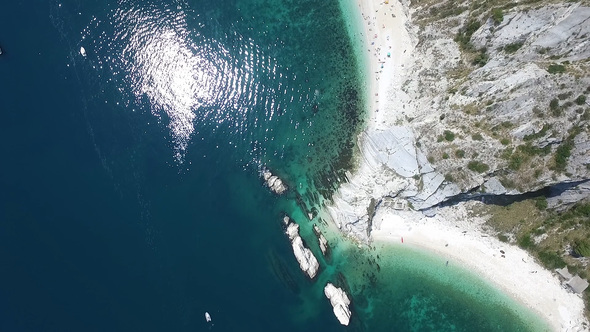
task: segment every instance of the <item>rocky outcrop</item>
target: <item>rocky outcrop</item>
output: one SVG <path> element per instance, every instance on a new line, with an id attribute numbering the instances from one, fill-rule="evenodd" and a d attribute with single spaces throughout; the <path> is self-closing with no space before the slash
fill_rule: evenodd
<path id="1" fill-rule="evenodd" d="M 292 247 L 295 257 L 299 264 L 302 271 L 308 275 L 312 279 L 315 277 L 319 269 L 319 262 L 313 254 L 311 250 L 305 246 L 301 237 L 299 234 L 299 225 L 291 221 L 289 217 L 285 216 L 283 220 L 286 227 L 286 233 L 292 245 Z"/>
<path id="2" fill-rule="evenodd" d="M 586 198 L 590 197 L 590 181 L 585 181 L 580 183 L 576 183 L 573 185 L 568 186 L 564 186 L 564 190 L 557 193 L 547 199 L 548 207 L 552 209 L 561 210 L 566 208 Z M 560 189 L 558 185 L 558 187 L 554 189 L 556 191 Z"/>
<path id="3" fill-rule="evenodd" d="M 323 255 L 325 256 L 327 255 L 329 251 L 329 247 L 327 239 L 326 239 L 317 225 L 314 225 L 313 228 L 314 234 L 317 236 L 319 244 L 320 249 Z"/>
<path id="4" fill-rule="evenodd" d="M 350 321 L 351 313 L 349 308 L 350 300 L 345 292 L 340 288 L 335 287 L 332 283 L 327 283 L 324 289 L 324 293 L 329 300 L 333 308 L 333 311 L 336 317 L 342 325 L 348 325 Z"/>
<path id="5" fill-rule="evenodd" d="M 565 182 L 573 182 L 589 178 L 590 149 L 589 128 L 590 112 L 586 101 L 590 98 L 590 67 L 587 63 L 590 53 L 590 8 L 573 3 L 539 6 L 517 5 L 494 16 L 491 8 L 471 11 L 466 7 L 455 14 L 438 16 L 438 19 L 417 15 L 416 22 L 422 25 L 410 72 L 405 83 L 410 102 L 406 109 L 412 121 L 402 121 L 416 133 L 417 139 L 435 169 L 463 192 L 479 187 L 497 193 L 518 194 Z M 448 5 L 449 1 L 442 1 L 435 9 Z"/>
<path id="6" fill-rule="evenodd" d="M 263 168 L 261 172 L 262 177 L 265 182 L 265 185 L 274 193 L 280 195 L 287 191 L 288 188 L 278 176 L 272 174 L 268 169 L 264 168 Z"/>
<path id="7" fill-rule="evenodd" d="M 590 7 L 569 3 L 532 6 L 525 3 L 492 14 L 492 4 L 487 2 L 472 11 L 469 2 L 459 3 L 444 0 L 423 8 L 419 3 L 409 11 L 413 24 L 405 27 L 413 40 L 408 48 L 412 53 L 401 66 L 401 84 L 395 83 L 390 89 L 387 103 L 380 106 L 375 122 L 359 139 L 362 162 L 356 171 L 334 196 L 334 203 L 328 210 L 340 229 L 362 241 L 369 241 L 371 220 L 370 205 L 388 198 L 394 198 L 408 203 L 409 208 L 425 211 L 444 202 L 454 201 L 466 194 L 499 195 L 519 195 L 541 189 L 590 179 L 590 15 Z M 569 190 L 564 199 L 549 200 L 550 207 L 587 198 L 590 192 L 582 187 L 574 192 Z"/>
<path id="8" fill-rule="evenodd" d="M 362 152 L 363 163 L 350 182 L 343 184 L 337 193 L 333 196 L 334 205 L 327 208 L 339 228 L 361 240 L 368 241 L 370 230 L 370 225 L 371 214 L 368 208 L 372 202 L 379 202 L 385 197 L 396 198 L 397 206 L 404 208 L 411 206 L 415 209 L 426 209 L 460 193 L 459 188 L 454 184 L 446 180 L 442 174 L 436 171 L 421 150 L 416 144 L 416 140 L 411 129 L 407 127 L 394 126 L 386 129 L 371 130 L 362 134 L 360 140 L 363 147 Z"/>

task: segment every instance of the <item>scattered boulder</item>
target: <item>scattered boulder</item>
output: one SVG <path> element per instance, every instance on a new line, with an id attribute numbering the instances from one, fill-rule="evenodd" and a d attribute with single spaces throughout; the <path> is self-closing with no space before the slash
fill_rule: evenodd
<path id="1" fill-rule="evenodd" d="M 293 251 L 302 271 L 308 275 L 312 280 L 316 275 L 319 268 L 319 262 L 313 254 L 311 250 L 305 246 L 302 239 L 299 234 L 299 225 L 291 221 L 289 217 L 285 216 L 283 220 L 286 227 L 286 233 L 292 245 Z"/>
<path id="2" fill-rule="evenodd" d="M 342 325 L 348 325 L 350 320 L 351 314 L 349 307 L 351 302 L 346 293 L 340 288 L 335 287 L 332 283 L 327 283 L 324 289 L 324 293 L 329 300 L 333 308 L 334 313 L 336 317 Z"/>
<path id="3" fill-rule="evenodd" d="M 280 195 L 287 191 L 288 188 L 278 176 L 272 174 L 268 169 L 264 168 L 261 172 L 261 174 L 264 180 L 267 187 L 274 193 Z"/>

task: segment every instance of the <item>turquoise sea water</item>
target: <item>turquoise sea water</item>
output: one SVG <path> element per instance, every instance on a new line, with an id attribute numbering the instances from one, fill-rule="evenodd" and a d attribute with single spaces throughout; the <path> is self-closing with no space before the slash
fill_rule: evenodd
<path id="1" fill-rule="evenodd" d="M 512 301 L 457 267 L 432 268 L 441 262 L 425 254 L 394 248 L 360 250 L 322 223 L 316 214 L 352 165 L 355 136 L 363 128 L 364 108 L 363 67 L 359 67 L 344 17 L 351 17 L 349 6 L 330 1 L 229 0 L 161 1 L 63 1 L 45 1 L 35 7 L 20 2 L 0 5 L 0 70 L 1 122 L 0 227 L 0 330 L 5 331 L 278 331 L 531 331 L 538 330 Z M 316 254 L 320 254 L 307 217 L 310 212 L 334 245 L 331 258 L 321 259 L 322 270 L 316 281 L 308 281 L 299 269 L 279 222 L 285 212 L 301 224 L 301 233 Z M 322 290 L 328 280 L 348 288 L 353 298 L 353 318 L 349 327 L 339 325 Z M 291 189 L 285 196 L 275 197 L 264 187 L 258 172 L 263 165 L 282 177 Z M 211 313 L 213 324 L 205 323 L 204 311 Z"/>

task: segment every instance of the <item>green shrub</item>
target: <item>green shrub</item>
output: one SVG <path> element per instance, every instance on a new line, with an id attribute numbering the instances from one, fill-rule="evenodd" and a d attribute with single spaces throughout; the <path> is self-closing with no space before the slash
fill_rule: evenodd
<path id="1" fill-rule="evenodd" d="M 455 40 L 460 46 L 464 50 L 472 50 L 473 48 L 472 44 L 471 44 L 470 40 L 474 32 L 480 28 L 481 24 L 480 22 L 474 19 L 470 19 L 460 30 L 458 34 L 456 35 Z"/>
<path id="2" fill-rule="evenodd" d="M 503 12 L 501 8 L 495 8 L 493 9 L 492 10 L 492 18 L 495 24 L 496 25 L 500 24 L 503 20 Z"/>
<path id="3" fill-rule="evenodd" d="M 586 257 L 590 257 L 590 241 L 587 239 L 579 239 L 574 241 L 573 248 L 575 253 L 579 256 Z"/>
<path id="4" fill-rule="evenodd" d="M 479 50 L 477 54 L 474 58 L 472 62 L 473 65 L 476 65 L 482 67 L 488 62 L 489 58 L 488 53 L 487 55 L 487 51 L 484 47 L 484 49 Z"/>
<path id="5" fill-rule="evenodd" d="M 516 188 L 516 183 L 512 180 L 505 177 L 501 177 L 500 180 L 501 185 L 508 189 L 512 189 Z"/>
<path id="6" fill-rule="evenodd" d="M 475 172 L 482 173 L 486 172 L 489 170 L 489 166 L 487 164 L 477 161 L 470 161 L 468 164 L 468 169 Z"/>
<path id="7" fill-rule="evenodd" d="M 576 214 L 576 215 L 584 217 L 590 217 L 590 203 L 585 203 L 587 204 L 579 204 L 575 205 L 574 210 Z"/>
<path id="8" fill-rule="evenodd" d="M 448 159 L 449 157 L 448 153 L 444 152 L 442 155 L 443 160 L 444 159 Z"/>
<path id="9" fill-rule="evenodd" d="M 513 148 L 509 146 L 501 152 L 500 157 L 505 160 L 509 160 L 513 152 Z"/>
<path id="10" fill-rule="evenodd" d="M 582 128 L 579 126 L 577 125 L 575 125 L 571 127 L 569 131 L 568 129 L 568 140 L 572 140 L 578 135 L 582 132 Z"/>
<path id="11" fill-rule="evenodd" d="M 479 141 L 483 140 L 483 138 L 481 134 L 479 133 L 474 134 L 472 135 L 472 139 L 475 140 Z"/>
<path id="12" fill-rule="evenodd" d="M 510 139 L 506 138 L 502 138 L 500 141 L 501 144 L 504 145 L 508 145 L 510 143 Z"/>
<path id="13" fill-rule="evenodd" d="M 518 154 L 513 154 L 510 156 L 509 163 L 509 168 L 513 170 L 519 170 L 522 165 L 525 161 L 525 159 L 521 154 L 517 153 Z"/>
<path id="14" fill-rule="evenodd" d="M 539 148 L 535 146 L 533 146 L 529 141 L 525 144 L 519 145 L 517 148 L 519 152 L 523 153 L 525 155 L 530 156 L 541 155 L 545 155 L 549 153 L 551 147 L 548 145 L 543 148 Z"/>
<path id="15" fill-rule="evenodd" d="M 571 154 L 571 151 L 573 147 L 573 143 L 571 141 L 567 140 L 559 146 L 556 150 L 555 156 L 554 157 L 556 170 L 561 171 L 565 170 L 565 168 L 567 165 L 567 161 Z"/>
<path id="16" fill-rule="evenodd" d="M 552 110 L 556 110 L 559 106 L 559 100 L 556 98 L 555 98 L 550 101 L 550 105 L 549 105 Z"/>
<path id="17" fill-rule="evenodd" d="M 505 46 L 504 47 L 504 51 L 507 53 L 514 53 L 520 49 L 523 45 L 523 43 L 521 42 L 515 42 L 517 43 L 512 43 Z"/>
<path id="18" fill-rule="evenodd" d="M 455 135 L 452 131 L 446 130 L 444 132 L 444 139 L 449 142 L 454 140 L 455 139 Z"/>
<path id="19" fill-rule="evenodd" d="M 506 243 L 510 241 L 509 240 L 507 236 L 503 234 L 499 234 L 498 237 L 498 239 L 502 242 Z"/>
<path id="20" fill-rule="evenodd" d="M 528 135 L 525 135 L 523 139 L 526 141 L 529 141 L 534 140 L 539 138 L 544 137 L 548 130 L 552 128 L 552 125 L 550 124 L 544 124 L 542 128 L 539 132 Z"/>
<path id="21" fill-rule="evenodd" d="M 540 210 L 546 210 L 548 206 L 548 205 L 546 197 L 542 196 L 535 199 L 535 206 Z"/>
<path id="22" fill-rule="evenodd" d="M 446 174 L 445 176 L 445 180 L 448 182 L 454 182 L 454 177 L 450 174 Z"/>
<path id="23" fill-rule="evenodd" d="M 582 95 L 578 96 L 575 100 L 575 102 L 577 105 L 581 105 L 585 104 L 586 100 L 586 96 Z"/>
<path id="24" fill-rule="evenodd" d="M 547 70 L 550 74 L 564 73 L 565 71 L 565 66 L 560 64 L 550 64 Z"/>
<path id="25" fill-rule="evenodd" d="M 538 253 L 538 256 L 540 260 L 546 267 L 550 269 L 562 268 L 567 265 L 566 264 L 562 257 L 556 252 L 547 250 L 543 250 Z"/>
<path id="26" fill-rule="evenodd" d="M 455 151 L 455 156 L 459 158 L 463 158 L 465 155 L 465 151 L 461 149 L 459 149 Z"/>
<path id="27" fill-rule="evenodd" d="M 526 234 L 516 240 L 518 244 L 521 248 L 526 249 L 532 248 L 534 247 L 534 243 L 530 235 L 531 234 Z"/>

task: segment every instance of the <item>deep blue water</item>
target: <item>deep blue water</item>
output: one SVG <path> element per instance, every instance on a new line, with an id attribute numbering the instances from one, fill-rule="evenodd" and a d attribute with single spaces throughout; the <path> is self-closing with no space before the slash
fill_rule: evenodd
<path id="1" fill-rule="evenodd" d="M 436 292 L 446 286 L 424 270 L 406 272 L 407 266 L 387 262 L 376 279 L 363 280 L 375 270 L 367 262 L 375 258 L 340 239 L 331 239 L 336 249 L 331 260 L 322 260 L 323 270 L 317 282 L 308 281 L 299 270 L 279 222 L 284 212 L 296 217 L 306 235 L 312 225 L 303 216 L 317 210 L 351 166 L 354 137 L 363 124 L 363 85 L 337 1 L 240 0 L 156 1 L 63 1 L 5 3 L 0 6 L 0 91 L 0 156 L 0 331 L 344 331 L 337 322 L 321 290 L 327 280 L 336 281 L 341 271 L 352 289 L 355 313 L 350 330 L 459 330 L 525 330 L 511 310 L 459 292 Z M 285 197 L 275 197 L 264 187 L 258 172 L 263 165 L 284 178 L 291 189 Z M 418 290 L 402 285 L 423 277 Z M 203 312 L 210 311 L 214 325 L 206 324 Z M 80 55 L 80 46 L 85 48 L 87 57 Z M 314 239 L 306 238 L 315 252 Z M 398 275 L 397 284 L 387 282 Z"/>

